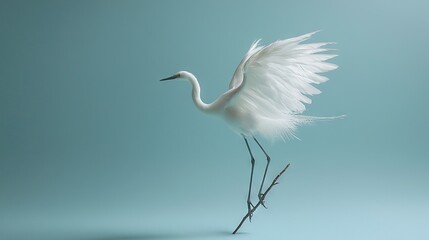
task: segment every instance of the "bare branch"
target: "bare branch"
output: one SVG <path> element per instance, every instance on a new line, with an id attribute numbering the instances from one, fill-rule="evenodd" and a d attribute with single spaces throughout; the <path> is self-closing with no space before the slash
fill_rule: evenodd
<path id="1" fill-rule="evenodd" d="M 261 205 L 262 205 L 265 198 L 268 193 L 272 188 L 273 186 L 278 184 L 277 180 L 278 180 L 281 175 L 286 171 L 290 164 L 288 163 L 279 174 L 275 177 L 270 185 L 267 189 L 262 195 L 262 196 L 257 204 L 245 215 L 239 224 L 233 232 L 232 234 L 236 234 L 239 229 L 248 217 L 252 215 L 255 210 Z"/>

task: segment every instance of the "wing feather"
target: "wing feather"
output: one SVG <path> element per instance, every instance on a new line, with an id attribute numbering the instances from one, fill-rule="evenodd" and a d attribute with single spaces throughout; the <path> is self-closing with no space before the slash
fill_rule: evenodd
<path id="1" fill-rule="evenodd" d="M 244 112 L 252 113 L 256 123 L 254 129 L 250 130 L 251 134 L 258 133 L 270 137 L 279 135 L 283 137 L 293 135 L 296 126 L 302 123 L 312 121 L 311 117 L 299 115 L 306 110 L 305 104 L 311 104 L 310 96 L 322 93 L 314 85 L 326 82 L 328 78 L 319 74 L 336 69 L 337 65 L 326 61 L 338 55 L 323 53 L 331 49 L 324 48 L 331 42 L 313 43 L 303 44 L 302 42 L 310 38 L 315 32 L 296 37 L 277 41 L 267 46 L 258 46 L 259 40 L 253 43 L 245 56 L 237 68 L 230 84 L 230 88 L 241 88 L 230 104 Z"/>

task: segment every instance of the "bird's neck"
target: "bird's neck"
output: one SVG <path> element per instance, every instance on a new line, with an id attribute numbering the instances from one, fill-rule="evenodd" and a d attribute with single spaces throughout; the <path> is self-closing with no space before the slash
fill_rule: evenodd
<path id="1" fill-rule="evenodd" d="M 205 112 L 209 112 L 211 111 L 211 107 L 210 104 L 207 104 L 202 101 L 200 93 L 201 93 L 201 89 L 198 81 L 195 76 L 192 75 L 188 77 L 188 78 L 192 86 L 192 98 L 194 103 L 201 111 Z"/>

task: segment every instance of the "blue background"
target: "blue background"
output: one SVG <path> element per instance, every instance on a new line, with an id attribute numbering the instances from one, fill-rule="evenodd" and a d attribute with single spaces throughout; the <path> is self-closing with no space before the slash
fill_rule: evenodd
<path id="1" fill-rule="evenodd" d="M 0 1 L 0 239 L 96 239 L 100 240 L 141 239 L 429 239 L 429 190 L 428 109 L 429 1 L 406 1 L 368 0 L 354 1 L 223 1 Z M 220 120 L 200 113 L 193 105 L 190 95 L 190 85 L 185 82 L 162 83 L 157 80 L 181 70 L 192 71 L 200 79 L 203 100 L 210 103 L 225 91 L 235 68 L 252 42 L 261 37 L 263 45 L 282 38 L 291 37 L 321 29 L 310 41 L 335 41 L 339 56 L 332 60 L 340 68 L 327 74 L 332 80 L 319 86 L 323 93 L 315 97 L 306 114 L 320 116 L 348 115 L 346 119 L 320 123 L 300 128 L 296 136 L 302 139 L 283 142 L 260 140 L 273 159 L 268 176 L 271 180 L 286 163 L 292 164 L 267 198 L 268 209 L 258 209 L 251 223 L 245 222 L 238 236 L 229 235 L 246 211 L 245 202 L 250 165 L 244 142 Z M 256 157 L 255 179 L 260 178 L 266 160 L 253 143 Z"/>

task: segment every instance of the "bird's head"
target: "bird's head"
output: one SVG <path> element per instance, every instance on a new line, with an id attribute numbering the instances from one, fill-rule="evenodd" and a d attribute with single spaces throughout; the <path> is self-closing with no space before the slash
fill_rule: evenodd
<path id="1" fill-rule="evenodd" d="M 189 80 L 191 78 L 195 78 L 194 75 L 186 71 L 180 71 L 175 74 L 171 76 L 160 80 L 161 81 L 171 80 L 178 79 L 187 79 Z"/>

